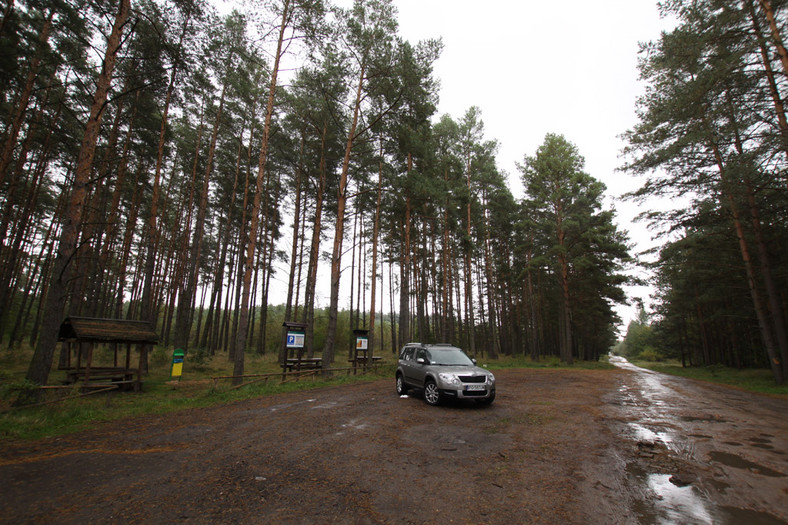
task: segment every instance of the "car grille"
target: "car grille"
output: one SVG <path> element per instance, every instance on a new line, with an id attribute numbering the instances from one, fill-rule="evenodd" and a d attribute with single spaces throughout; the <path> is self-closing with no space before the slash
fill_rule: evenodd
<path id="1" fill-rule="evenodd" d="M 487 395 L 487 391 L 486 390 L 483 390 L 479 391 L 467 391 L 463 392 L 464 397 L 476 397 L 474 396 L 482 397 Z"/>
<path id="2" fill-rule="evenodd" d="M 478 376 L 458 376 L 462 383 L 485 383 L 486 381 L 486 376 L 482 375 Z"/>

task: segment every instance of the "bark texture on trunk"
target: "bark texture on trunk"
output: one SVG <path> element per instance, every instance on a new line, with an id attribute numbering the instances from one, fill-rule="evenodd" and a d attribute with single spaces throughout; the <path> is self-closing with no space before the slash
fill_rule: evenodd
<path id="1" fill-rule="evenodd" d="M 255 256 L 256 243 L 258 234 L 259 219 L 265 182 L 267 154 L 279 66 L 281 58 L 285 32 L 291 13 L 289 0 L 285 0 L 280 27 L 274 64 L 272 70 L 259 159 L 258 170 L 247 242 L 246 256 L 243 268 L 243 276 L 234 359 L 234 384 L 241 384 L 244 367 L 244 355 L 247 344 L 247 335 L 249 324 L 249 300 L 251 293 L 251 285 Z"/>
<path id="2" fill-rule="evenodd" d="M 121 0 L 111 33 L 108 38 L 101 73 L 98 77 L 88 120 L 85 129 L 76 167 L 74 180 L 68 205 L 64 213 L 64 219 L 49 288 L 45 300 L 44 317 L 38 342 L 26 376 L 27 380 L 39 385 L 46 384 L 52 364 L 60 324 L 65 310 L 72 263 L 78 244 L 79 235 L 82 228 L 83 209 L 88 195 L 88 188 L 101 120 L 111 84 L 117 56 L 122 42 L 121 37 L 130 9 L 130 0 Z"/>

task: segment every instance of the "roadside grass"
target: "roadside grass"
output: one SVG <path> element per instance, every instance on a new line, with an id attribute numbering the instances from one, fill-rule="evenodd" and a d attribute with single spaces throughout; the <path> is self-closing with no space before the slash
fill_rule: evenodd
<path id="1" fill-rule="evenodd" d="M 114 391 L 81 396 L 78 388 L 60 389 L 45 392 L 44 405 L 14 408 L 13 403 L 20 392 L 33 386 L 25 383 L 24 378 L 32 351 L 25 349 L 11 354 L 5 351 L 0 354 L 0 442 L 20 440 L 27 441 L 68 434 L 91 428 L 105 422 L 151 414 L 165 414 L 187 409 L 218 405 L 275 394 L 391 377 L 394 371 L 393 358 L 387 356 L 376 370 L 354 375 L 350 370 L 335 371 L 331 379 L 323 379 L 320 374 L 289 375 L 284 383 L 276 355 L 245 355 L 245 385 L 234 388 L 231 378 L 233 365 L 225 356 L 189 355 L 186 359 L 181 380 L 173 380 L 170 376 L 171 351 L 157 350 L 149 357 L 149 375 L 143 377 L 143 392 L 120 392 Z M 55 367 L 50 374 L 50 385 L 57 385 L 63 378 L 63 373 Z"/>
<path id="2" fill-rule="evenodd" d="M 661 362 L 640 361 L 634 360 L 633 365 L 668 374 L 699 380 L 731 386 L 753 392 L 775 395 L 788 398 L 788 383 L 777 385 L 770 370 L 766 369 L 740 369 L 716 365 L 704 367 L 682 367 L 680 362 L 669 361 Z"/>

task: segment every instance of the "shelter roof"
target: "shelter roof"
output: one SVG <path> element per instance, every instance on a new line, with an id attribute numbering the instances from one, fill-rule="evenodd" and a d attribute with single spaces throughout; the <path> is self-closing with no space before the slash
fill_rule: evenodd
<path id="1" fill-rule="evenodd" d="M 58 335 L 58 341 L 99 342 L 109 342 L 139 344 L 157 344 L 159 339 L 151 324 L 146 321 L 81 317 L 67 317 L 61 324 Z"/>

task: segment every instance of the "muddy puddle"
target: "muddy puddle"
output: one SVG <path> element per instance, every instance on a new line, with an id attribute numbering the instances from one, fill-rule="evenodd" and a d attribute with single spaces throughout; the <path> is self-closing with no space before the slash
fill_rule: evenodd
<path id="1" fill-rule="evenodd" d="M 638 519 L 639 524 L 656 524 L 663 525 L 674 524 L 699 525 L 704 524 L 727 525 L 784 525 L 786 522 L 768 513 L 729 506 L 714 504 L 709 498 L 708 494 L 693 484 L 684 485 L 682 481 L 677 482 L 672 474 L 654 474 L 635 468 L 628 468 L 627 475 L 630 485 L 641 487 L 641 497 L 634 502 L 634 512 Z"/>
<path id="2" fill-rule="evenodd" d="M 788 462 L 785 457 L 786 408 L 784 403 L 757 408 L 763 413 L 754 414 L 748 404 L 751 400 L 741 393 L 711 393 L 691 381 L 664 375 L 636 367 L 622 358 L 612 357 L 610 362 L 630 372 L 611 403 L 623 437 L 632 445 L 633 456 L 627 463 L 624 484 L 628 489 L 632 510 L 640 524 L 703 524 L 736 525 L 740 524 L 767 525 L 788 523 Z"/>

